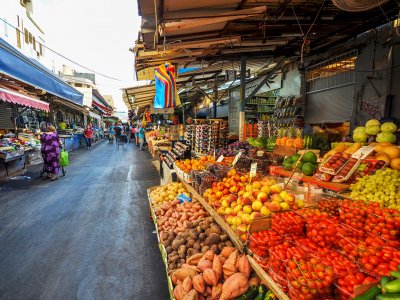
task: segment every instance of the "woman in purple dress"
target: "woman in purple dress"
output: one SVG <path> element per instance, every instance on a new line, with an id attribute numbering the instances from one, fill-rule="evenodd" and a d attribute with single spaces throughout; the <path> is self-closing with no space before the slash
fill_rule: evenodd
<path id="1" fill-rule="evenodd" d="M 54 126 L 49 126 L 46 133 L 42 134 L 41 139 L 41 149 L 42 155 L 44 162 L 44 171 L 48 174 L 47 177 L 53 181 L 57 179 L 57 175 L 60 169 L 59 161 L 60 147 L 60 142 L 59 137 Z"/>

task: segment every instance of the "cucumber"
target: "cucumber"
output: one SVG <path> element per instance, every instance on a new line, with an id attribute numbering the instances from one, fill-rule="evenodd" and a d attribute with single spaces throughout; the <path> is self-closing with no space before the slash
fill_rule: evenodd
<path id="1" fill-rule="evenodd" d="M 268 290 L 266 286 L 263 284 L 261 284 L 258 289 L 258 294 L 252 299 L 255 300 L 264 300 L 264 298 Z"/>
<path id="2" fill-rule="evenodd" d="M 400 294 L 379 294 L 381 295 L 377 295 L 376 300 L 400 300 Z"/>
<path id="3" fill-rule="evenodd" d="M 396 279 L 386 284 L 384 288 L 383 287 L 382 291 L 385 295 L 386 293 L 393 294 L 400 293 L 400 279 Z"/>
<path id="4" fill-rule="evenodd" d="M 381 289 L 377 286 L 371 287 L 368 291 L 361 295 L 354 298 L 353 300 L 374 300 L 377 295 L 381 293 Z"/>
<path id="5" fill-rule="evenodd" d="M 392 271 L 390 274 L 390 276 L 396 278 L 396 279 L 400 279 L 400 271 Z"/>
<path id="6" fill-rule="evenodd" d="M 246 293 L 241 296 L 235 299 L 238 300 L 247 300 L 252 299 L 257 295 L 258 291 L 258 286 L 251 286 Z"/>
<path id="7" fill-rule="evenodd" d="M 391 279 L 389 277 L 385 276 L 384 275 L 381 279 L 380 283 L 380 287 L 383 288 L 384 288 L 385 285 L 390 282 Z"/>

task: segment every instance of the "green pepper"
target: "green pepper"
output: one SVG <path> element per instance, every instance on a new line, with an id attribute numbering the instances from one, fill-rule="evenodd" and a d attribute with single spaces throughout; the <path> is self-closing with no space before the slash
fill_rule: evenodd
<path id="1" fill-rule="evenodd" d="M 258 292 L 258 286 L 254 285 L 255 286 L 251 286 L 246 293 L 241 296 L 235 299 L 238 300 L 249 300 L 256 296 Z"/>
<path id="2" fill-rule="evenodd" d="M 391 279 L 389 277 L 385 276 L 384 275 L 381 279 L 380 283 L 380 287 L 383 288 L 384 288 L 385 285 L 390 282 Z"/>
<path id="3" fill-rule="evenodd" d="M 400 271 L 392 271 L 390 274 L 390 276 L 396 278 L 396 279 L 400 279 Z"/>
<path id="4" fill-rule="evenodd" d="M 384 288 L 382 290 L 384 294 L 389 293 L 389 294 L 393 294 L 400 293 L 400 279 L 396 279 L 386 284 Z"/>
<path id="5" fill-rule="evenodd" d="M 374 300 L 377 295 L 381 293 L 381 289 L 377 286 L 373 286 L 373 287 L 368 290 L 368 291 L 361 295 L 354 298 L 353 300 Z"/>

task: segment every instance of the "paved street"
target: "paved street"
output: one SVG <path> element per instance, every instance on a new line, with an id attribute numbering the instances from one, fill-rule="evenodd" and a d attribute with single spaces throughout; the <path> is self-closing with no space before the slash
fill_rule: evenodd
<path id="1" fill-rule="evenodd" d="M 151 155 L 130 145 L 117 151 L 116 146 L 103 142 L 89 150 L 84 149 L 70 154 L 70 165 L 67 169 L 67 175 L 53 182 L 43 178 L 38 178 L 40 165 L 25 174 L 33 179 L 11 180 L 0 184 L 0 299 L 85 299 L 125 299 L 152 300 L 169 299 L 165 270 L 158 247 L 153 224 L 150 220 L 146 191 L 148 187 L 160 184 L 157 172 L 150 162 Z"/>

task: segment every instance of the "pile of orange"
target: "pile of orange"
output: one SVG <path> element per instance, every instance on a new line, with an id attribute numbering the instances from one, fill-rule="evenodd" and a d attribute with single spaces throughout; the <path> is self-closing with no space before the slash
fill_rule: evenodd
<path id="1" fill-rule="evenodd" d="M 186 159 L 181 161 L 177 161 L 175 162 L 177 167 L 181 169 L 183 172 L 188 173 L 193 170 L 204 170 L 208 164 L 211 164 L 215 162 L 215 158 L 211 156 L 202 156 L 201 158 L 197 159 Z"/>

